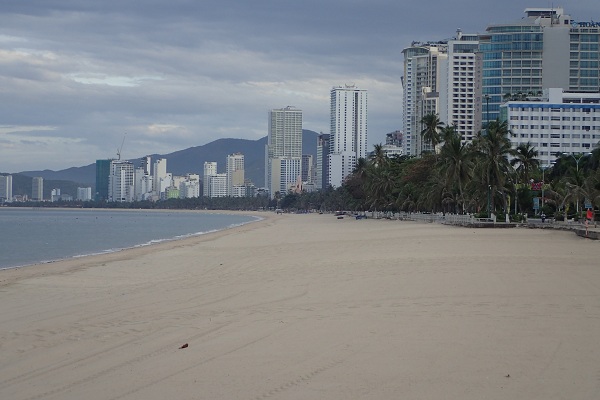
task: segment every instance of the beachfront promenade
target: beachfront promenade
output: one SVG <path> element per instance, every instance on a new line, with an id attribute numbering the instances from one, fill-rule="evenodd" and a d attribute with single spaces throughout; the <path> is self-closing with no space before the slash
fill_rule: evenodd
<path id="1" fill-rule="evenodd" d="M 596 240 L 600 240 L 600 225 L 596 222 L 589 223 L 586 230 L 586 224 L 583 222 L 548 219 L 542 222 L 541 218 L 529 218 L 522 222 L 507 222 L 504 220 L 499 220 L 494 216 L 491 218 L 478 218 L 471 214 L 454 214 L 432 213 L 409 213 L 403 212 L 397 213 L 375 212 L 368 212 L 364 214 L 369 218 L 380 219 L 385 218 L 406 221 L 424 222 L 467 227 L 494 228 L 509 228 L 520 227 L 564 230 L 571 231 L 581 236 Z"/>

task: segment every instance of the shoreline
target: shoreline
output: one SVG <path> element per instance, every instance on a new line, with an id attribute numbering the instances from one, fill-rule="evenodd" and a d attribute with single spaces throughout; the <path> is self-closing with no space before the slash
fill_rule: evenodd
<path id="1" fill-rule="evenodd" d="M 222 229 L 199 233 L 189 234 L 182 237 L 176 237 L 143 243 L 129 247 L 101 251 L 97 253 L 77 255 L 54 260 L 36 262 L 31 264 L 12 266 L 0 268 L 0 288 L 5 284 L 10 284 L 17 280 L 38 276 L 42 276 L 53 273 L 63 273 L 78 269 L 69 266 L 80 262 L 86 265 L 96 259 L 96 263 L 101 263 L 103 257 L 108 257 L 107 262 L 112 261 L 119 258 L 111 258 L 110 256 L 128 252 L 139 251 L 135 254 L 141 253 L 145 250 L 154 251 L 159 251 L 172 248 L 169 244 L 181 243 L 181 245 L 192 244 L 197 243 L 195 239 L 206 238 L 208 241 L 213 234 L 217 238 L 219 233 L 243 227 L 247 225 L 259 223 L 271 217 L 270 215 L 263 215 L 258 212 L 249 212 L 237 211 L 225 212 L 209 210 L 134 210 L 122 210 L 125 211 L 158 211 L 197 212 L 213 214 L 236 215 L 242 215 L 258 218 L 255 220 L 231 226 Z M 31 269 L 43 269 L 43 271 L 33 271 L 20 277 L 19 271 Z M 72 210 L 69 208 L 55 208 L 58 210 Z M 70 264 L 66 271 L 63 263 Z M 99 209 L 113 211 L 112 209 Z"/>

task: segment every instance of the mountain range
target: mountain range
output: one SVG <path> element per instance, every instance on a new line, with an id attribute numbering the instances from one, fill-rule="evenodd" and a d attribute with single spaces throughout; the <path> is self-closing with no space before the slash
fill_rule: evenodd
<path id="1" fill-rule="evenodd" d="M 267 142 L 267 136 L 257 140 L 237 139 L 225 138 L 219 139 L 201 146 L 196 146 L 166 154 L 152 154 L 152 161 L 161 158 L 167 159 L 167 171 L 175 175 L 184 175 L 188 173 L 195 173 L 203 176 L 203 163 L 216 161 L 218 165 L 218 173 L 225 172 L 226 163 L 226 156 L 238 152 L 244 154 L 245 170 L 245 177 L 250 180 L 258 187 L 264 187 L 265 149 Z M 40 176 L 46 180 L 75 182 L 82 185 L 95 187 L 95 162 L 85 166 L 73 167 L 57 171 L 48 170 L 38 171 L 25 171 L 18 173 L 30 177 Z M 314 160 L 316 160 L 318 132 L 303 129 L 303 154 L 313 155 Z M 138 167 L 140 158 L 146 155 L 140 154 L 138 158 L 130 160 Z M 68 193 L 74 195 L 77 193 Z M 63 193 L 67 190 L 63 189 Z"/>

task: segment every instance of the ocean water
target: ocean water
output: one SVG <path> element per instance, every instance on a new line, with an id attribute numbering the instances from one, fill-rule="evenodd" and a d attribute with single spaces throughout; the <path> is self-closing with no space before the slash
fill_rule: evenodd
<path id="1" fill-rule="evenodd" d="M 0 207 L 0 269 L 10 268 L 54 261 L 73 257 L 111 252 L 149 244 L 217 231 L 255 221 L 257 217 L 239 215 L 211 214 L 191 211 L 145 210 L 54 209 L 40 208 L 20 208 Z"/>

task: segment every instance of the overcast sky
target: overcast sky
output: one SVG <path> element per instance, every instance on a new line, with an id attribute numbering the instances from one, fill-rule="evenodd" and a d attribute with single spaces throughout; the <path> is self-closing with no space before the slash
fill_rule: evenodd
<path id="1" fill-rule="evenodd" d="M 529 4 L 520 0 L 437 0 L 408 2 L 399 0 L 256 0 L 250 1 L 162 0 L 4 0 L 0 4 L 0 173 L 40 169 L 61 169 L 93 163 L 97 159 L 114 157 L 126 133 L 122 157 L 131 158 L 153 153 L 165 153 L 205 144 L 220 138 L 244 138 L 253 140 L 266 136 L 268 110 L 293 105 L 303 110 L 304 128 L 329 133 L 329 94 L 331 87 L 351 83 L 369 91 L 368 132 L 370 145 L 384 141 L 387 133 L 401 128 L 401 98 L 402 50 L 414 40 L 439 40 L 452 37 L 458 27 L 467 33 L 484 32 L 488 23 L 520 20 L 525 7 L 550 7 L 548 0 Z M 600 19 L 599 0 L 579 0 L 563 6 L 577 20 Z"/>

